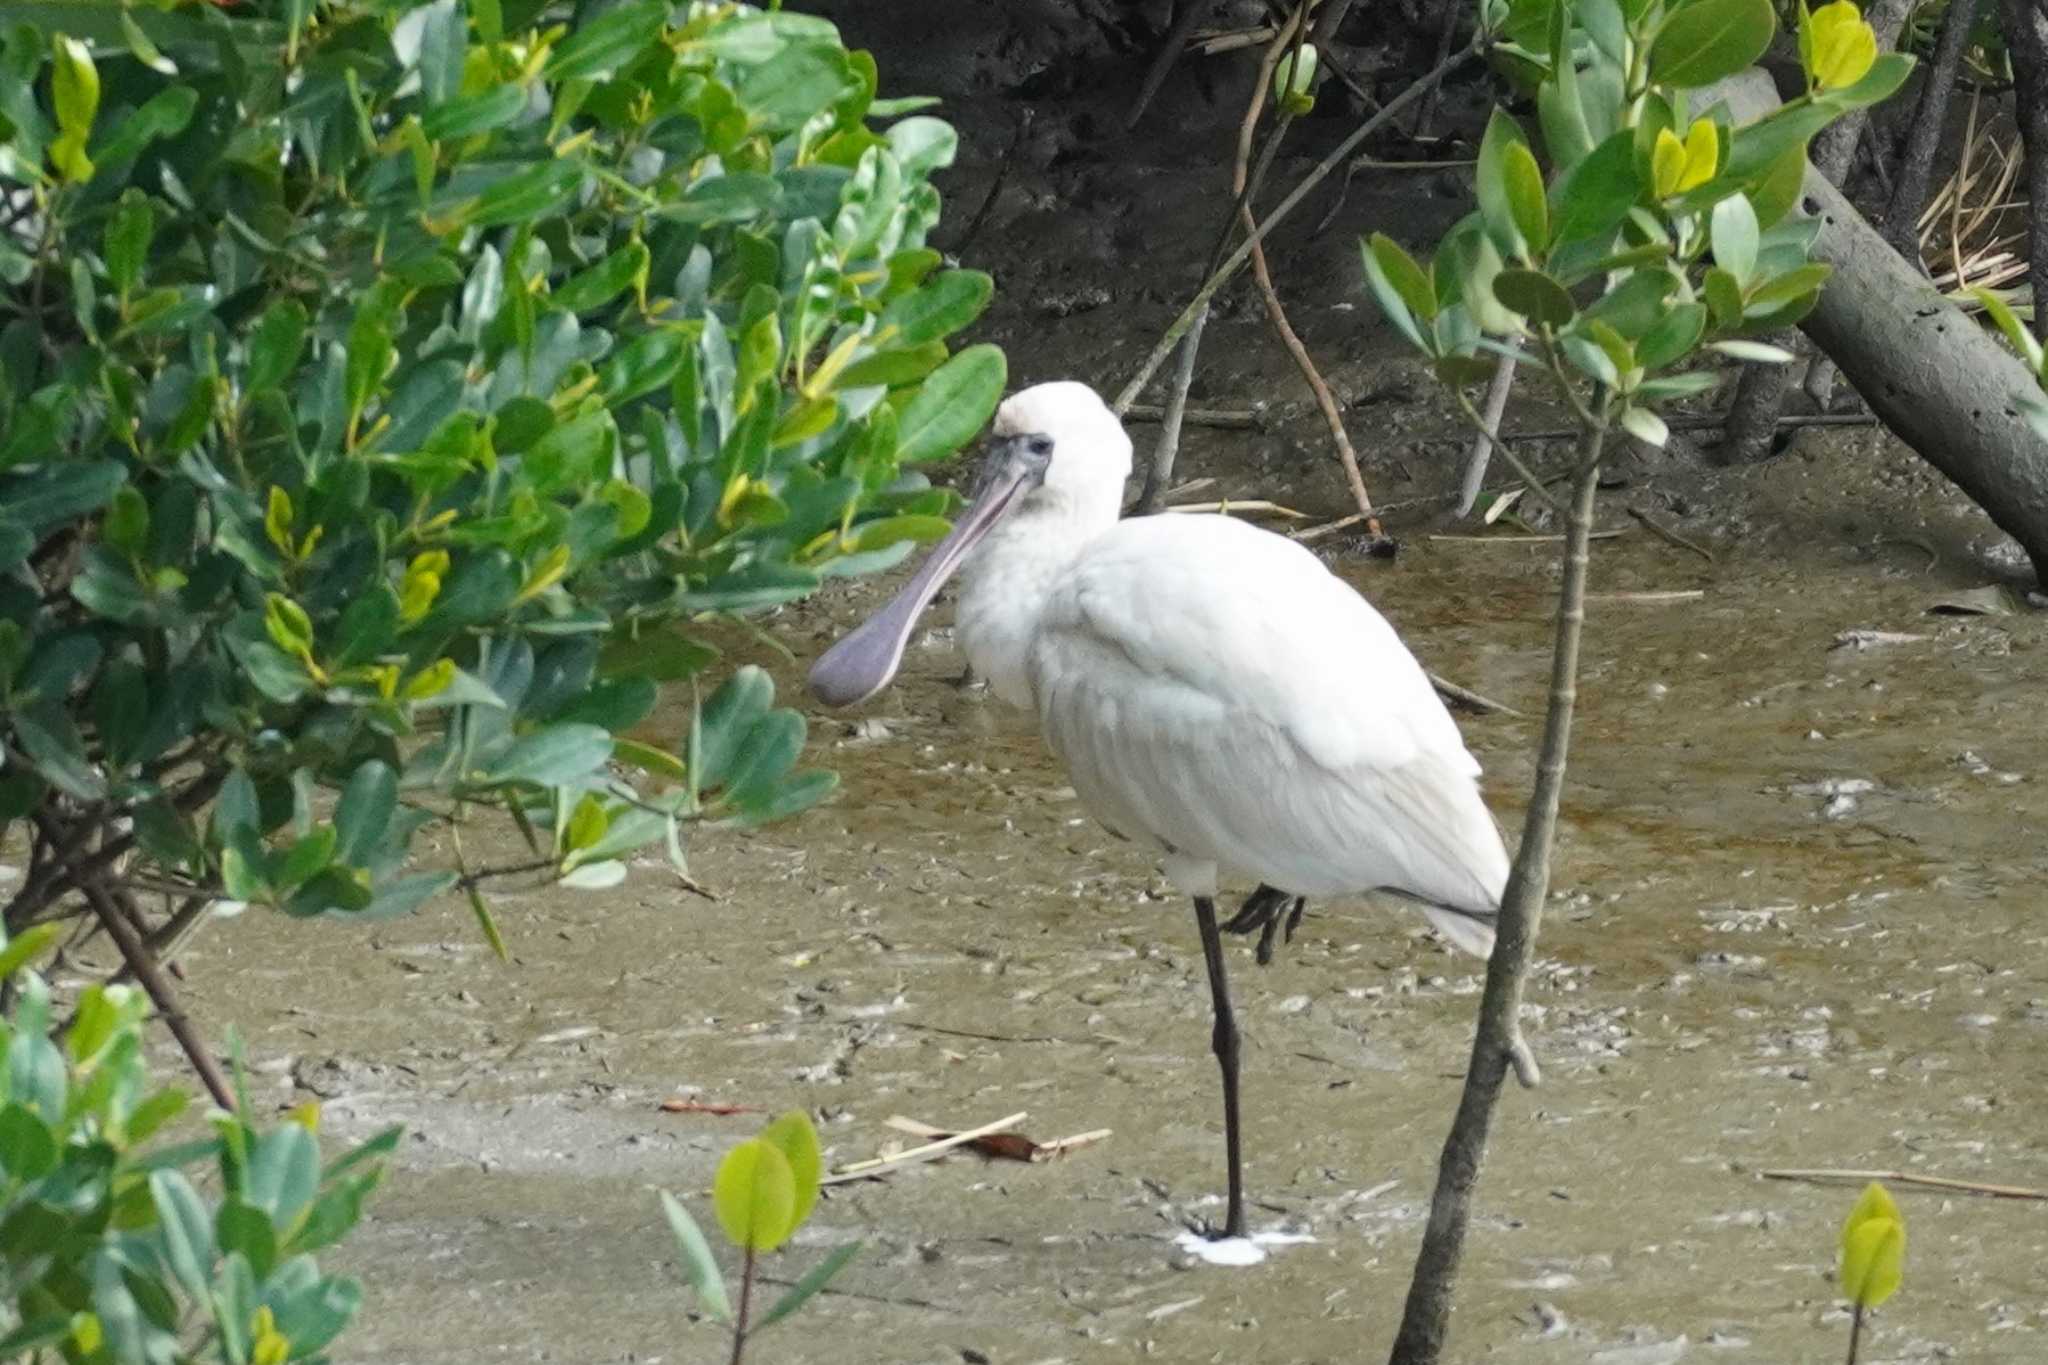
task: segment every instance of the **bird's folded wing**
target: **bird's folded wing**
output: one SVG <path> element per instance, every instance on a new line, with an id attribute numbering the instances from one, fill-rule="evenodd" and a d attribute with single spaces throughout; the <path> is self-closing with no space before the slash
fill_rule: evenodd
<path id="1" fill-rule="evenodd" d="M 1047 604 L 1031 655 L 1034 694 L 1048 741 L 1069 765 L 1077 794 L 1107 822 L 1297 892 L 1324 894 L 1385 884 L 1436 902 L 1482 910 L 1495 904 L 1506 874 L 1506 854 L 1475 784 L 1478 768 L 1418 664 L 1378 613 L 1299 546 L 1225 518 L 1159 517 L 1124 523 L 1092 547 Z"/>

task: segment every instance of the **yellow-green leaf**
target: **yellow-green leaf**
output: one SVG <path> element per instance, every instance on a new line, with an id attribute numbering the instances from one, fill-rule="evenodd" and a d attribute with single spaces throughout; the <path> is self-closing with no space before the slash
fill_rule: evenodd
<path id="1" fill-rule="evenodd" d="M 1808 61 L 1810 77 L 1820 90 L 1837 90 L 1852 86 L 1871 70 L 1879 54 L 1875 33 L 1852 0 L 1837 0 L 1814 11 L 1802 31 L 1802 50 Z"/>
<path id="2" fill-rule="evenodd" d="M 748 1139 L 735 1146 L 722 1162 L 716 1176 L 713 1193 L 714 1207 L 724 1232 L 735 1245 L 756 1251 L 769 1251 L 782 1244 L 793 1229 L 796 1183 L 788 1159 L 778 1147 L 759 1139 Z"/>
<path id="3" fill-rule="evenodd" d="M 569 565 L 570 548 L 565 544 L 555 546 L 533 571 L 512 601 L 515 606 L 529 601 L 561 580 L 565 575 Z"/>
<path id="4" fill-rule="evenodd" d="M 77 138 L 81 145 L 91 132 L 100 102 L 100 81 L 88 47 L 84 42 L 60 33 L 53 36 L 53 59 L 52 94 L 60 132 Z"/>
<path id="5" fill-rule="evenodd" d="M 1502 156 L 1502 170 L 1505 177 L 1508 203 L 1516 226 L 1532 259 L 1541 255 L 1549 244 L 1550 231 L 1543 178 L 1535 157 L 1525 142 L 1513 142 L 1506 147 Z"/>
<path id="6" fill-rule="evenodd" d="M 609 826 L 609 818 L 601 802 L 595 794 L 586 793 L 574 808 L 566 829 L 565 846 L 568 851 L 576 851 L 592 847 L 602 839 Z"/>
<path id="7" fill-rule="evenodd" d="M 1879 1306 L 1897 1290 L 1902 1280 L 1905 1233 L 1899 1209 L 1881 1184 L 1874 1182 L 1868 1184 L 1845 1222 L 1841 1239 L 1840 1283 L 1844 1293 L 1854 1302 L 1866 1308 Z"/>
<path id="8" fill-rule="evenodd" d="M 292 532 L 294 521 L 294 507 L 288 492 L 281 487 L 273 485 L 269 491 L 265 520 L 266 536 L 276 548 L 288 558 L 293 555 L 294 547 Z"/>
<path id="9" fill-rule="evenodd" d="M 0 951 L 0 981 L 5 981 L 25 964 L 45 950 L 59 935 L 63 926 L 54 922 L 34 926 L 12 937 Z"/>
<path id="10" fill-rule="evenodd" d="M 423 701 L 438 695 L 448 687 L 455 677 L 456 667 L 452 659 L 441 658 L 422 669 L 411 678 L 404 687 L 403 698 L 408 701 Z"/>
<path id="11" fill-rule="evenodd" d="M 792 1231 L 801 1226 L 816 1202 L 823 1170 L 821 1153 L 816 1131 L 807 1115 L 802 1110 L 792 1110 L 780 1116 L 763 1129 L 760 1138 L 780 1150 L 788 1162 L 794 1179 L 794 1203 L 790 1222 Z"/>
<path id="12" fill-rule="evenodd" d="M 1847 1239 L 1843 1250 L 1841 1280 L 1844 1292 L 1853 1302 L 1865 1308 L 1875 1308 L 1887 1300 L 1901 1286 L 1906 1232 L 1902 1225 L 1891 1220 L 1871 1220 L 1856 1227 Z"/>

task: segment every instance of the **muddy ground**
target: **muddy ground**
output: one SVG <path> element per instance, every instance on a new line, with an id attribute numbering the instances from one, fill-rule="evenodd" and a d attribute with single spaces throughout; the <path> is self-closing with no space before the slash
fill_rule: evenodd
<path id="1" fill-rule="evenodd" d="M 694 897 L 653 861 L 617 892 L 506 895 L 498 912 L 515 961 L 495 963 L 459 902 L 375 929 L 248 917 L 214 927 L 185 958 L 192 1006 L 210 1033 L 244 1032 L 267 1100 L 325 1099 L 330 1132 L 409 1128 L 394 1178 L 338 1261 L 364 1279 L 369 1307 L 336 1358 L 357 1365 L 723 1360 L 678 1276 L 653 1191 L 700 1197 L 719 1154 L 758 1118 L 661 1111 L 667 1098 L 816 1114 L 836 1164 L 894 1143 L 890 1115 L 961 1127 L 1023 1109 L 1036 1138 L 1108 1127 L 1113 1135 L 1052 1165 L 991 1164 L 967 1156 L 836 1190 L 771 1273 L 789 1280 L 844 1240 L 868 1244 L 833 1292 L 759 1342 L 760 1362 L 1349 1361 L 1379 1358 L 1391 1337 L 1468 1042 L 1478 977 L 1404 909 L 1365 901 L 1320 904 L 1272 969 L 1231 951 L 1247 1038 L 1249 1179 L 1256 1225 L 1312 1235 L 1248 1270 L 1194 1265 L 1173 1244 L 1185 1221 L 1217 1211 L 1222 1149 L 1203 971 L 1191 917 L 1147 863 L 1090 823 L 1025 721 L 949 681 L 960 667 L 940 630 L 915 651 L 897 688 L 853 718 L 816 715 L 811 758 L 844 776 L 833 803 L 770 831 L 701 833 L 692 869 L 717 900 Z M 2043 923 L 2043 618 L 1929 614 L 1943 594 L 2008 580 L 2012 549 L 1948 487 L 1875 433 L 1803 434 L 1772 464 L 1735 473 L 1625 455 L 1603 505 L 1595 594 L 1696 592 L 1697 597 L 1594 600 L 1554 901 L 1530 998 L 1545 1087 L 1505 1097 L 1456 1317 L 1452 1359 L 1619 1364 L 1839 1360 L 1849 1327 L 1831 1279 L 1837 1229 L 1855 1190 L 1765 1180 L 1769 1167 L 1874 1167 L 2048 1188 L 2048 926 Z M 1355 234 L 1377 225 L 1419 242 L 1462 210 L 1454 174 L 1358 184 L 1329 230 L 1285 238 L 1275 259 L 1299 325 L 1328 365 L 1403 553 L 1369 561 L 1339 535 L 1319 543 L 1434 669 L 1523 712 L 1462 719 L 1510 829 L 1529 783 L 1547 652 L 1555 546 L 1439 539 L 1451 424 L 1426 379 L 1394 354 L 1356 280 Z M 969 146 L 951 187 L 961 223 L 1009 156 L 1007 182 L 965 256 L 996 271 L 1004 292 L 983 333 L 1009 347 L 1016 380 L 1075 376 L 1117 386 L 1193 284 L 1220 204 L 1214 133 L 1232 119 L 1230 72 L 1192 73 L 1162 108 L 1174 133 L 1091 150 L 1070 121 L 1045 143 L 1010 136 L 1016 101 L 975 85 L 980 39 L 955 37 L 952 79 Z M 2048 1358 L 2048 1207 L 1899 1190 L 1911 1234 L 1906 1288 L 1876 1318 L 1866 1361 L 2030 1362 Z M 1272 402 L 1268 431 L 1195 433 L 1182 475 L 1331 516 L 1345 507 L 1322 437 L 1249 295 L 1230 295 L 1196 391 L 1218 405 Z M 807 661 L 879 596 L 861 584 L 773 620 L 796 665 L 753 651 L 794 697 Z M 1646 530 L 1635 506 L 1697 540 L 1712 560 Z"/>

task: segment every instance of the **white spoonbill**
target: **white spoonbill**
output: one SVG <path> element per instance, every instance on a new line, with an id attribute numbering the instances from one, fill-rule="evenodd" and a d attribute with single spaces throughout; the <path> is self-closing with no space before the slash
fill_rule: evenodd
<path id="1" fill-rule="evenodd" d="M 1289 932 L 1305 897 L 1388 891 L 1414 901 L 1455 946 L 1487 956 L 1510 862 L 1477 783 L 1480 769 L 1420 665 L 1377 611 L 1301 545 L 1226 516 L 1177 514 L 1118 520 L 1132 449 L 1121 424 L 1087 385 L 1067 381 L 1026 388 L 1002 404 L 970 507 L 913 578 L 882 610 L 824 653 L 809 674 L 813 693 L 832 706 L 868 699 L 893 678 L 917 618 L 956 569 L 963 571 L 956 635 L 972 666 L 1006 702 L 1033 708 L 1083 804 L 1112 832 L 1156 849 L 1169 880 L 1193 901 L 1213 996 L 1215 1053 L 1221 1066 L 1228 1167 L 1227 1237 L 1245 1234 L 1238 1100 L 1239 1051 L 1214 900 L 1220 875 L 1233 874 L 1261 883 L 1229 929 L 1262 928 L 1261 961 L 1290 902 Z"/>

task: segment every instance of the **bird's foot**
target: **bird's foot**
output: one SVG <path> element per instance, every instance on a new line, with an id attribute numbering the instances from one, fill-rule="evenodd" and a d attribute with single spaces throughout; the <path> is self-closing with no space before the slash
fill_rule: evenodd
<path id="1" fill-rule="evenodd" d="M 1228 933 L 1247 934 L 1258 929 L 1260 937 L 1256 950 L 1256 960 L 1260 966 L 1271 965 L 1275 937 L 1284 935 L 1284 941 L 1289 943 L 1305 912 L 1305 898 L 1262 884 L 1247 897 L 1237 914 L 1221 926 Z"/>
<path id="2" fill-rule="evenodd" d="M 1205 1218 L 1189 1217 L 1184 1222 L 1189 1231 L 1208 1242 L 1217 1242 L 1242 1238 L 1248 1235 L 1241 1226 L 1234 1232 L 1228 1223 L 1220 1225 Z"/>

